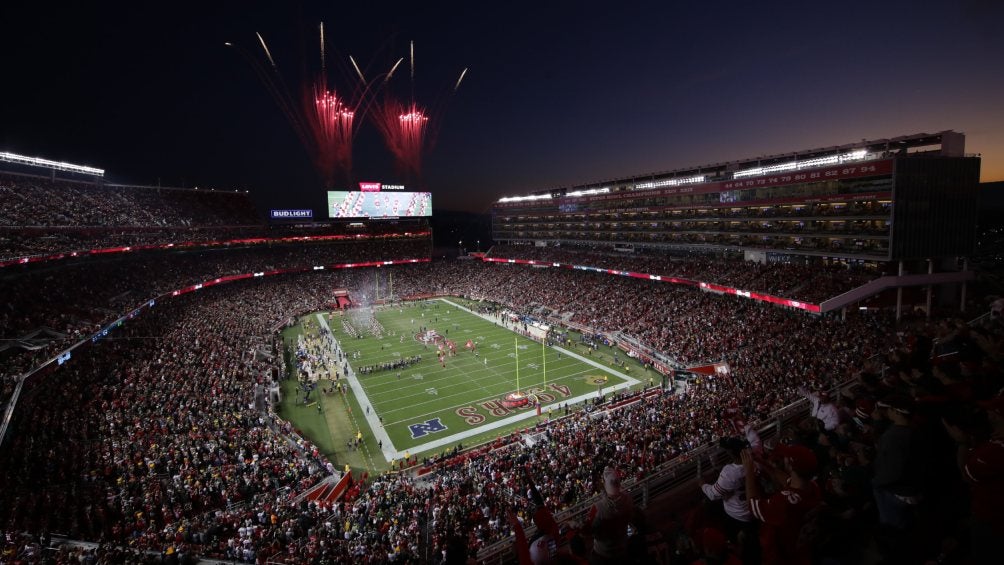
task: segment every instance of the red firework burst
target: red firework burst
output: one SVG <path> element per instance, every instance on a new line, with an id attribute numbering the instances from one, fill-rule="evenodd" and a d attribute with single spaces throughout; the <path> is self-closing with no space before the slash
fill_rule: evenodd
<path id="1" fill-rule="evenodd" d="M 355 111 L 349 106 L 333 91 L 329 91 L 319 84 L 315 84 L 312 90 L 310 99 L 304 101 L 303 106 L 311 111 L 307 123 L 312 131 L 314 144 L 316 148 L 316 159 L 319 171 L 325 178 L 325 184 L 329 187 L 334 186 L 336 171 L 351 171 L 352 159 L 352 142 L 354 134 L 353 123 Z"/>
<path id="2" fill-rule="evenodd" d="M 352 144 L 357 129 L 354 117 L 364 92 L 357 90 L 353 91 L 347 96 L 339 94 L 337 90 L 328 87 L 332 82 L 328 75 L 325 58 L 324 24 L 319 25 L 320 35 L 320 69 L 313 80 L 303 80 L 299 103 L 291 94 L 263 37 L 256 34 L 269 66 L 230 42 L 225 45 L 235 48 L 249 62 L 273 97 L 311 157 L 326 188 L 332 188 L 340 181 L 349 179 L 352 165 Z"/>
<path id="3" fill-rule="evenodd" d="M 225 44 L 235 49 L 248 61 L 287 118 L 301 142 L 309 153 L 326 188 L 334 188 L 339 182 L 351 180 L 353 140 L 363 119 L 370 112 L 396 162 L 399 173 L 411 184 L 421 184 L 422 158 L 434 143 L 435 127 L 440 123 L 448 96 L 441 96 L 430 111 L 414 102 L 415 59 L 413 42 L 410 49 L 411 77 L 411 103 L 402 103 L 384 88 L 404 59 L 400 59 L 386 72 L 367 80 L 362 70 L 352 57 L 347 57 L 360 82 L 346 94 L 328 86 L 333 84 L 328 75 L 325 50 L 324 26 L 320 23 L 320 71 L 313 75 L 313 80 L 303 80 L 299 100 L 291 94 L 261 33 L 255 33 L 265 59 L 256 58 L 233 43 Z M 467 72 L 465 67 L 449 94 L 457 91 Z"/>
<path id="4" fill-rule="evenodd" d="M 413 181 L 421 177 L 421 169 L 422 157 L 425 146 L 425 135 L 429 119 L 420 107 L 413 103 L 407 106 L 393 100 L 388 99 L 376 112 L 375 121 L 382 134 L 389 149 L 395 158 L 400 174 Z"/>
<path id="5" fill-rule="evenodd" d="M 399 174 L 411 184 L 421 185 L 423 155 L 430 150 L 435 140 L 435 134 L 444 112 L 447 96 L 441 96 L 431 111 L 417 104 L 414 99 L 414 89 L 415 67 L 414 46 L 413 41 L 410 45 L 411 87 L 411 103 L 402 103 L 388 92 L 384 91 L 382 104 L 373 104 L 373 118 L 395 160 Z M 401 61 L 400 59 L 384 77 L 385 84 L 394 73 Z M 457 90 L 467 71 L 465 67 L 453 88 L 451 94 Z"/>

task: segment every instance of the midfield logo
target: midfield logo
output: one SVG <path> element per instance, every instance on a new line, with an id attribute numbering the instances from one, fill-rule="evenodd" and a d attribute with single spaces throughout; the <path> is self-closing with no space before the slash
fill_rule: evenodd
<path id="1" fill-rule="evenodd" d="M 436 433 L 447 429 L 447 426 L 442 423 L 439 418 L 435 418 L 426 421 L 425 423 L 418 423 L 409 425 L 409 429 L 411 432 L 412 439 L 420 438 L 431 433 Z"/>

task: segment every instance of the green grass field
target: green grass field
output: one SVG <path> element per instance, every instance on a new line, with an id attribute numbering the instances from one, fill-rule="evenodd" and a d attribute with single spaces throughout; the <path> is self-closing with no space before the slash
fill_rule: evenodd
<path id="1" fill-rule="evenodd" d="M 459 444 L 469 446 L 488 441 L 517 428 L 530 427 L 539 420 L 535 408 L 508 409 L 500 400 L 517 389 L 517 354 L 519 391 L 536 395 L 542 405 L 542 418 L 562 413 L 565 404 L 575 407 L 595 397 L 601 389 L 605 393 L 647 383 L 649 376 L 640 365 L 620 352 L 621 367 L 613 364 L 613 350 L 605 346 L 594 352 L 578 344 L 568 347 L 543 347 L 540 343 L 521 336 L 491 320 L 485 319 L 463 308 L 471 303 L 458 299 L 443 299 L 375 309 L 373 313 L 383 330 L 377 338 L 357 313 L 311 314 L 283 334 L 294 345 L 298 333 L 316 334 L 321 324 L 327 324 L 356 374 L 348 379 L 348 394 L 333 393 L 321 396 L 321 406 L 295 403 L 295 381 L 284 383 L 284 400 L 278 411 L 339 465 L 379 472 L 407 454 L 423 456 L 438 453 Z M 417 337 L 422 326 L 455 343 L 456 356 L 447 356 L 445 369 L 437 359 L 437 345 L 422 343 Z M 421 355 L 421 361 L 401 369 L 379 370 L 361 375 L 359 368 Z M 362 449 L 350 449 L 345 445 L 361 431 L 365 440 Z M 345 331 L 347 323 L 363 337 L 354 337 Z M 469 340 L 476 345 L 477 355 L 464 346 Z M 329 381 L 321 381 L 319 388 L 329 386 Z"/>

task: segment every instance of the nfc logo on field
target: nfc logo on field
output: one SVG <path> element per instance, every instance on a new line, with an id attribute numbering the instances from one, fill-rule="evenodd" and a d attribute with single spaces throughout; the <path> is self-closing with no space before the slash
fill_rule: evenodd
<path id="1" fill-rule="evenodd" d="M 415 439 L 423 437 L 428 434 L 442 431 L 447 429 L 447 426 L 442 423 L 439 418 L 434 418 L 422 423 L 418 423 L 409 425 L 412 439 Z"/>

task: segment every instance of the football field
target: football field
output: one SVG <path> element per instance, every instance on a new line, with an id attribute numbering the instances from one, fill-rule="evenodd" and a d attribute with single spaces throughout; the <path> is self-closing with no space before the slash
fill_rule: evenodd
<path id="1" fill-rule="evenodd" d="M 594 352 L 581 345 L 545 347 L 541 342 L 518 335 L 504 322 L 494 316 L 480 316 L 455 299 L 439 299 L 398 305 L 310 315 L 308 326 L 315 330 L 328 326 L 352 370 L 340 380 L 348 384 L 346 394 L 333 393 L 341 402 L 325 399 L 325 416 L 331 426 L 353 426 L 366 435 L 370 456 L 385 461 L 401 460 L 406 455 L 432 455 L 458 444 L 469 446 L 496 438 L 516 428 L 532 427 L 539 419 L 564 414 L 564 405 L 577 406 L 598 396 L 638 384 L 628 366 L 634 367 L 635 377 L 642 377 L 640 367 L 620 353 L 620 361 L 630 361 L 632 365 L 618 366 L 611 363 L 614 350 Z M 504 402 L 506 395 L 518 391 L 540 402 L 540 417 L 534 404 L 516 408 Z M 346 410 L 352 418 L 339 417 L 331 411 Z M 441 362 L 437 356 L 441 346 L 445 354 Z M 333 436 L 344 435 L 332 428 Z"/>

